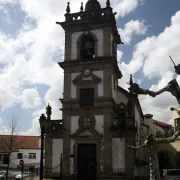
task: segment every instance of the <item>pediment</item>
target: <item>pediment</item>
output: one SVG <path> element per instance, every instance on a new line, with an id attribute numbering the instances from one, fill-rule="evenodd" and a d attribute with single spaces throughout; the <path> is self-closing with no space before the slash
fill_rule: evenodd
<path id="1" fill-rule="evenodd" d="M 73 137 L 101 137 L 101 135 L 94 129 L 83 129 L 79 128 L 72 136 Z"/>
<path id="2" fill-rule="evenodd" d="M 122 101 L 118 106 L 121 110 L 127 110 L 128 109 L 126 103 L 125 105 Z"/>
<path id="3" fill-rule="evenodd" d="M 95 135 L 91 132 L 87 130 L 88 131 L 84 131 L 79 134 L 79 136 L 93 136 Z"/>
<path id="4" fill-rule="evenodd" d="M 91 73 L 89 76 L 85 76 L 83 73 L 81 74 L 75 78 L 72 82 L 75 84 L 73 85 L 82 84 L 86 84 L 89 83 L 87 84 L 91 83 L 96 84 L 97 82 L 97 84 L 101 82 L 101 79 L 95 75 Z"/>

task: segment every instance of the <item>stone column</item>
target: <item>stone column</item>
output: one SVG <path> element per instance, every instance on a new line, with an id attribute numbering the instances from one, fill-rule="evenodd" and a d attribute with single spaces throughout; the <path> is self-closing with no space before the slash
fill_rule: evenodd
<path id="1" fill-rule="evenodd" d="M 103 30 L 103 41 L 104 39 L 103 45 L 104 55 L 102 56 L 109 57 L 111 56 L 112 45 L 111 40 L 111 27 L 104 27 Z"/>
<path id="2" fill-rule="evenodd" d="M 64 72 L 64 100 L 67 100 L 71 99 L 71 73 L 67 72 Z"/>
<path id="3" fill-rule="evenodd" d="M 71 131 L 70 133 L 71 125 L 71 116 L 67 115 L 68 114 L 70 114 L 70 112 L 66 112 L 66 113 L 64 111 L 63 118 L 63 124 L 64 128 L 63 139 L 63 173 L 66 175 L 70 174 L 69 173 L 70 167 L 69 169 L 70 165 L 70 137 L 71 133 L 70 135 Z"/>
<path id="4" fill-rule="evenodd" d="M 72 37 L 72 33 L 70 32 L 65 32 L 65 60 L 64 58 L 65 62 L 67 60 L 71 60 L 71 51 L 72 43 L 71 45 L 72 40 L 71 42 Z"/>
<path id="5" fill-rule="evenodd" d="M 112 137 L 111 133 L 109 129 L 111 121 L 111 114 L 109 111 L 109 113 L 104 115 L 104 168 L 105 172 L 107 171 L 111 172 L 112 168 Z"/>
<path id="6" fill-rule="evenodd" d="M 49 136 L 49 134 L 46 138 L 45 143 L 45 170 L 47 176 L 48 174 L 48 176 L 52 174 L 52 137 Z"/>
<path id="7" fill-rule="evenodd" d="M 104 92 L 104 97 L 112 97 L 112 73 L 110 69 L 106 69 L 103 71 L 103 75 L 104 79 L 103 77 Z"/>

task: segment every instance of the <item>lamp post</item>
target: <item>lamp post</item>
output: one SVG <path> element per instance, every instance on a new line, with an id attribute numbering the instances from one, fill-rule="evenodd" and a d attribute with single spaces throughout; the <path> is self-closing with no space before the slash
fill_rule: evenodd
<path id="1" fill-rule="evenodd" d="M 46 118 L 44 114 L 43 113 L 40 117 L 39 122 L 40 122 L 41 132 L 41 148 L 40 163 L 40 180 L 43 180 L 43 160 L 44 146 L 44 138 L 45 132 Z"/>

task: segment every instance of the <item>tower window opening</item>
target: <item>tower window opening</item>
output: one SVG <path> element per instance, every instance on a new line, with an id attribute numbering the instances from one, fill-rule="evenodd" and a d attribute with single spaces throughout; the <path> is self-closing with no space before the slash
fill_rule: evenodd
<path id="1" fill-rule="evenodd" d="M 94 40 L 91 35 L 85 35 L 83 39 L 82 40 L 81 55 L 82 59 L 91 59 L 95 58 L 95 45 Z"/>

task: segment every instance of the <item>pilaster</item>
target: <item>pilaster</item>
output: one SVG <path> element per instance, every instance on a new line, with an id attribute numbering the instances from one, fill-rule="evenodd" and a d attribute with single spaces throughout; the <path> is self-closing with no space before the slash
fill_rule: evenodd
<path id="1" fill-rule="evenodd" d="M 104 169 L 105 173 L 107 171 L 111 171 L 112 169 L 112 135 L 109 129 L 109 128 L 111 124 L 111 113 L 109 112 L 108 114 L 104 114 Z"/>
<path id="2" fill-rule="evenodd" d="M 70 151 L 71 149 L 70 144 L 71 128 L 71 118 L 70 114 L 64 113 L 63 114 L 63 126 L 64 130 L 63 137 L 63 168 L 64 166 L 63 171 L 64 174 L 69 174 L 70 168 L 69 169 L 70 165 Z"/>
<path id="3" fill-rule="evenodd" d="M 110 69 L 106 69 L 103 71 L 103 75 L 104 79 L 103 77 L 104 89 L 104 96 L 107 97 L 112 97 L 112 71 Z"/>

